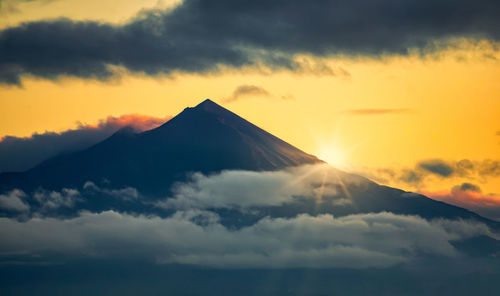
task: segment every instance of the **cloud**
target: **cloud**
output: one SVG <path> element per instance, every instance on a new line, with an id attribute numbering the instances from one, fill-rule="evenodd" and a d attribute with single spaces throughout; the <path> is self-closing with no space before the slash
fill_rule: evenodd
<path id="1" fill-rule="evenodd" d="M 468 209 L 485 217 L 498 221 L 500 221 L 500 196 L 492 193 L 488 194 L 482 194 L 479 186 L 468 183 L 463 183 L 463 184 L 455 186 L 449 191 L 424 191 L 418 192 L 433 199 L 441 201 L 457 206 Z"/>
<path id="2" fill-rule="evenodd" d="M 97 186 L 94 182 L 88 181 L 83 185 L 83 189 L 88 193 L 90 192 L 94 194 L 99 193 L 110 196 L 117 199 L 127 201 L 133 201 L 139 199 L 140 195 L 137 189 L 132 187 L 127 187 L 116 189 L 112 189 L 104 188 Z"/>
<path id="3" fill-rule="evenodd" d="M 228 103 L 234 102 L 242 99 L 247 98 L 254 97 L 279 98 L 283 100 L 293 100 L 296 98 L 291 94 L 286 94 L 278 97 L 274 95 L 261 86 L 251 85 L 247 85 L 243 84 L 245 85 L 241 85 L 234 89 L 233 93 L 229 96 L 223 99 L 223 102 Z"/>
<path id="4" fill-rule="evenodd" d="M 224 99 L 223 101 L 227 103 L 233 102 L 245 97 L 268 97 L 272 95 L 265 89 L 259 86 L 253 85 L 240 85 L 233 91 L 232 95 Z"/>
<path id="5" fill-rule="evenodd" d="M 0 194 L 0 209 L 5 211 L 22 212 L 26 212 L 30 210 L 30 205 L 22 200 L 25 199 L 26 195 L 23 191 L 16 189 L 13 190 L 5 194 Z"/>
<path id="6" fill-rule="evenodd" d="M 430 160 L 426 161 L 423 161 L 419 163 L 418 162 L 418 167 L 423 169 L 431 173 L 444 177 L 448 177 L 455 171 L 452 167 L 441 160 Z"/>
<path id="7" fill-rule="evenodd" d="M 404 216 L 387 213 L 354 215 L 338 218 L 328 215 L 311 216 L 303 214 L 293 218 L 265 218 L 250 226 L 235 230 L 226 228 L 218 222 L 218 217 L 213 213 L 201 211 L 178 212 L 166 219 L 153 216 L 136 216 L 109 211 L 100 213 L 83 213 L 71 219 L 37 218 L 22 222 L 0 217 L 0 255 L 45 256 L 52 254 L 77 258 L 139 258 L 165 264 L 172 263 L 189 264 L 220 268 L 332 268 L 341 267 L 358 269 L 375 267 L 382 268 L 411 262 L 422 255 L 428 255 L 452 258 L 460 255 L 450 242 L 480 235 L 492 235 L 486 226 L 462 221 L 429 221 L 413 216 Z"/>
<path id="8" fill-rule="evenodd" d="M 469 183 L 465 182 L 466 183 L 463 183 L 459 186 L 457 188 L 458 190 L 465 191 L 479 192 L 480 194 L 481 190 L 480 187 L 474 184 Z"/>
<path id="9" fill-rule="evenodd" d="M 69 208 L 74 207 L 76 202 L 80 200 L 80 193 L 78 190 L 74 189 L 63 188 L 60 192 L 56 191 L 47 191 L 42 189 L 38 189 L 33 195 L 33 199 L 40 205 L 38 211 L 43 213 L 48 211 L 55 210 L 62 207 Z"/>
<path id="10" fill-rule="evenodd" d="M 171 118 L 170 116 L 162 118 L 133 114 L 116 117 L 109 116 L 107 119 L 100 120 L 98 124 L 92 125 L 79 123 L 78 128 L 68 130 L 58 133 L 54 132 L 36 133 L 29 137 L 25 138 L 10 136 L 3 137 L 0 141 L 0 172 L 13 171 L 24 171 L 45 160 L 61 153 L 70 152 L 84 149 L 93 145 L 105 139 L 120 129 L 128 126 L 132 127 L 135 131 L 143 131 L 151 129 L 162 124 Z"/>
<path id="11" fill-rule="evenodd" d="M 368 169 L 360 170 L 358 173 L 374 180 L 384 183 L 389 183 L 393 182 L 397 183 L 402 182 L 412 186 L 419 187 L 425 184 L 426 180 L 432 176 L 440 179 L 459 178 L 463 178 L 469 180 L 476 180 L 481 182 L 485 182 L 490 178 L 496 178 L 500 176 L 500 160 L 485 159 L 480 161 L 473 161 L 468 159 L 464 159 L 457 161 L 450 161 L 439 159 L 425 160 L 419 162 L 412 168 L 405 167 L 401 168 L 386 168 Z"/>
<path id="12" fill-rule="evenodd" d="M 17 13 L 19 12 L 18 6 L 22 3 L 31 2 L 37 2 L 41 4 L 46 4 L 50 2 L 56 1 L 58 0 L 0 0 L 0 15 L 4 14 L 8 14 Z"/>
<path id="13" fill-rule="evenodd" d="M 335 204 L 340 205 L 350 204 L 352 201 L 346 197 L 340 187 L 339 171 L 327 165 L 318 165 L 316 166 L 308 166 L 294 167 L 279 171 L 262 172 L 231 170 L 208 176 L 198 173 L 194 174 L 189 182 L 176 184 L 173 188 L 173 196 L 164 200 L 157 202 L 156 206 L 168 209 L 196 209 L 231 208 L 242 209 L 263 206 L 277 206 L 296 201 L 301 197 L 308 197 L 320 202 L 327 199 Z M 342 185 L 357 184 L 363 181 L 355 177 L 343 174 Z"/>
<path id="14" fill-rule="evenodd" d="M 128 23 L 115 25 L 93 21 L 74 21 L 67 19 L 50 20 L 27 23 L 0 31 L 0 82 L 21 85 L 21 77 L 26 75 L 48 79 L 55 79 L 65 76 L 105 80 L 114 75 L 113 67 L 122 67 L 131 72 L 150 75 L 169 74 L 176 72 L 199 73 L 217 72 L 224 67 L 240 68 L 250 66 L 265 67 L 271 70 L 301 70 L 310 68 L 296 59 L 302 54 L 320 58 L 335 55 L 362 56 L 405 55 L 417 48 L 423 52 L 439 50 L 446 41 L 455 38 L 499 40 L 500 4 L 496 0 L 462 1 L 447 0 L 438 4 L 430 0 L 391 1 L 385 0 L 375 2 L 367 0 L 348 1 L 332 0 L 322 1 L 313 5 L 309 1 L 289 0 L 268 1 L 264 0 L 246 1 L 220 0 L 186 0 L 172 9 L 143 11 Z M 321 63 L 311 68 L 318 73 L 330 73 L 329 67 Z"/>
<path id="15" fill-rule="evenodd" d="M 393 114 L 410 113 L 413 111 L 410 109 L 352 109 L 350 110 L 346 110 L 345 113 L 353 115 L 376 115 Z"/>

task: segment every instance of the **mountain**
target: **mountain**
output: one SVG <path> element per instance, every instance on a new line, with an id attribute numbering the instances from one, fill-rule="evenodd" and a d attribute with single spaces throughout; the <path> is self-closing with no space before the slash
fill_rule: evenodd
<path id="1" fill-rule="evenodd" d="M 131 202 L 94 194 L 87 195 L 79 207 L 67 210 L 71 213 L 84 209 L 100 211 L 110 209 L 159 214 L 165 214 L 143 200 L 155 201 L 170 196 L 173 183 L 189 180 L 190 173 L 197 172 L 211 174 L 227 170 L 272 171 L 305 165 L 326 164 L 319 159 L 296 148 L 208 99 L 193 108 L 187 108 L 175 117 L 161 126 L 143 133 L 136 133 L 126 128 L 119 131 L 107 139 L 85 150 L 52 158 L 25 172 L 0 174 L 0 193 L 16 188 L 30 193 L 40 188 L 59 191 L 64 188 L 80 188 L 88 182 L 115 189 L 131 187 L 137 189 L 143 197 L 142 201 Z M 256 212 L 218 209 L 223 223 L 235 226 L 249 225 L 264 217 L 292 217 L 304 213 L 315 215 L 326 213 L 342 216 L 361 213 L 382 212 L 386 211 L 398 214 L 417 215 L 427 218 L 471 219 L 486 223 L 496 229 L 500 229 L 499 223 L 487 219 L 467 210 L 428 198 L 424 196 L 377 184 L 365 178 L 328 167 L 326 174 L 337 177 L 332 184 L 323 184 L 336 194 L 325 197 L 320 201 L 308 196 L 278 206 L 266 205 L 256 206 Z M 309 186 L 320 186 L 323 177 L 308 173 L 318 179 L 311 182 Z M 31 198 L 32 210 L 40 206 L 35 199 Z"/>
<path id="2" fill-rule="evenodd" d="M 321 163 L 319 159 L 302 151 L 256 126 L 208 99 L 193 108 L 187 108 L 175 117 L 159 127 L 142 133 L 135 133 L 128 129 L 121 130 L 105 140 L 85 150 L 70 154 L 57 156 L 44 162 L 25 172 L 0 174 L 0 189 L 3 191 L 14 188 L 21 188 L 28 192 L 40 187 L 52 190 L 63 188 L 78 188 L 88 181 L 99 183 L 104 181 L 115 187 L 132 186 L 144 194 L 161 196 L 167 194 L 173 182 L 183 180 L 189 172 L 211 173 L 231 169 L 260 171 L 281 169 L 285 167 Z"/>

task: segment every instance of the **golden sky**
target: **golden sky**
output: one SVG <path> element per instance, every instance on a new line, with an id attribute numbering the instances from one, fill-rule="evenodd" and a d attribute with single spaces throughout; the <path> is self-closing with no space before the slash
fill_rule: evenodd
<path id="1" fill-rule="evenodd" d="M 26 137 L 35 132 L 62 131 L 75 127 L 78 122 L 93 124 L 110 115 L 117 116 L 134 113 L 162 117 L 179 113 L 183 108 L 196 105 L 206 98 L 210 98 L 259 126 L 305 151 L 322 157 L 345 169 L 356 171 L 381 168 L 413 168 L 420 160 L 439 159 L 452 162 L 467 159 L 478 161 L 500 159 L 500 52 L 495 42 L 458 39 L 449 47 L 438 52 L 410 54 L 406 56 L 358 57 L 338 55 L 319 60 L 309 55 L 300 56 L 311 64 L 322 62 L 334 70 L 329 73 L 313 71 L 259 71 L 253 68 L 227 69 L 209 74 L 189 74 L 178 72 L 173 75 L 146 76 L 120 69 L 121 77 L 108 81 L 63 77 L 57 80 L 46 80 L 29 76 L 24 77 L 22 86 L 0 86 L 0 136 L 8 135 Z M 4 1 L 0 27 L 16 26 L 21 22 L 60 17 L 118 23 L 127 21 L 143 8 L 168 7 L 179 1 L 147 1 L 129 0 L 83 1 L 77 0 L 55 1 Z M 425 185 L 426 190 L 443 190 L 468 180 L 463 178 L 432 178 Z M 243 85 L 257 87 L 267 92 L 248 94 L 230 102 L 225 102 L 237 88 Z M 485 193 L 500 193 L 499 176 L 477 181 Z M 388 180 L 389 184 L 416 190 L 419 186 Z"/>

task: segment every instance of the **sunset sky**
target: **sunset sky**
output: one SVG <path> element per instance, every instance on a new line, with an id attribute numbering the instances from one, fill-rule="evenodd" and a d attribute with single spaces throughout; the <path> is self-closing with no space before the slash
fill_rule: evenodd
<path id="1" fill-rule="evenodd" d="M 492 218 L 500 218 L 500 22 L 495 14 L 500 5 L 494 1 L 475 1 L 472 7 L 464 1 L 443 1 L 443 7 L 426 6 L 427 1 L 408 1 L 390 10 L 385 10 L 391 1 L 380 1 L 375 11 L 367 6 L 356 22 L 342 17 L 353 9 L 340 5 L 331 9 L 340 13 L 328 14 L 312 5 L 304 12 L 315 16 L 301 20 L 302 5 L 296 1 L 271 1 L 250 17 L 245 12 L 258 10 L 249 2 L 244 10 L 231 3 L 208 5 L 202 1 L 134 0 L 0 0 L 0 138 L 0 159 L 9 157 L 4 137 L 26 138 L 34 134 L 103 127 L 110 123 L 135 122 L 139 130 L 150 128 L 207 98 L 211 99 L 278 137 L 345 170 L 360 173 L 380 183 L 423 193 L 435 198 L 470 208 L 498 208 Z M 224 27 L 224 22 L 229 20 L 241 28 Z"/>

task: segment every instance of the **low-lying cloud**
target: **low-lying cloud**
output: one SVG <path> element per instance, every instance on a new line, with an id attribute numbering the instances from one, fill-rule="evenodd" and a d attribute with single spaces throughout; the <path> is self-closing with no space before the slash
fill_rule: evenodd
<path id="1" fill-rule="evenodd" d="M 335 204 L 347 204 L 351 202 L 339 188 L 340 184 L 360 183 L 362 179 L 355 176 L 349 176 L 327 165 L 294 167 L 280 171 L 260 172 L 231 170 L 208 176 L 198 173 L 194 174 L 189 182 L 176 184 L 173 189 L 173 196 L 157 203 L 158 207 L 170 209 L 189 209 L 196 208 L 200 209 L 217 208 L 245 208 L 263 206 L 276 206 L 292 202 L 297 198 L 302 197 L 313 198 L 319 202 L 324 198 L 330 198 Z M 338 175 L 342 173 L 342 181 Z"/>
<path id="2" fill-rule="evenodd" d="M 137 189 L 132 187 L 127 187 L 115 189 L 113 188 L 106 188 L 97 186 L 94 182 L 88 181 L 83 185 L 83 189 L 88 193 L 95 194 L 101 194 L 125 201 L 133 201 L 139 199 L 140 195 Z"/>
<path id="3" fill-rule="evenodd" d="M 338 267 L 353 268 L 382 268 L 411 262 L 422 255 L 456 257 L 461 255 L 449 242 L 479 235 L 491 235 L 487 227 L 481 224 L 459 221 L 430 221 L 414 216 L 405 216 L 386 213 L 353 215 L 337 218 L 330 215 L 309 216 L 305 214 L 292 218 L 264 218 L 253 225 L 236 230 L 229 229 L 220 224 L 216 214 L 202 211 L 181 211 L 166 219 L 153 216 L 136 216 L 109 211 L 100 213 L 82 213 L 77 217 L 63 220 L 52 218 L 34 218 L 25 222 L 0 217 L 0 256 L 12 255 L 39 256 L 43 258 L 48 254 L 66 255 L 75 258 L 141 258 L 163 264 L 174 263 L 198 265 L 219 268 L 334 268 Z"/>
<path id="4" fill-rule="evenodd" d="M 45 160 L 61 153 L 70 152 L 84 149 L 103 140 L 122 128 L 129 127 L 138 132 L 148 130 L 156 127 L 164 123 L 169 120 L 172 116 L 167 116 L 163 118 L 134 114 L 130 114 L 117 117 L 110 116 L 107 118 L 99 121 L 99 123 L 94 125 L 88 124 L 81 124 L 76 128 L 57 133 L 55 132 L 36 133 L 29 137 L 24 137 L 6 136 L 0 139 L 0 172 L 15 171 L 24 171 Z"/>
<path id="5" fill-rule="evenodd" d="M 24 192 L 18 189 L 15 189 L 11 191 L 0 195 L 0 209 L 4 211 L 11 212 L 26 212 L 30 210 L 29 204 L 25 201 L 26 195 Z"/>

